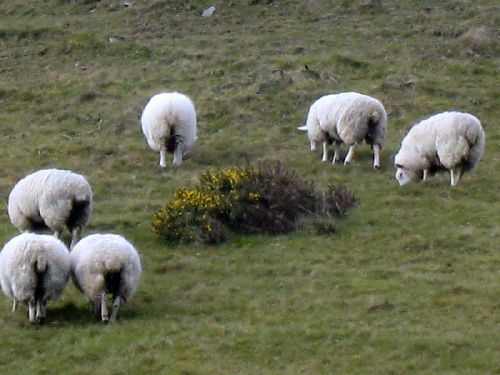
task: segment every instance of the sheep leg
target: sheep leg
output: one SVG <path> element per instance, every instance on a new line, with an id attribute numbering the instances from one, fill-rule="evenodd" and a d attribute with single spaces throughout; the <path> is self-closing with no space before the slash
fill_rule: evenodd
<path id="1" fill-rule="evenodd" d="M 332 160 L 332 164 L 335 164 L 336 161 L 340 159 L 340 143 L 335 142 L 334 150 L 334 154 Z"/>
<path id="2" fill-rule="evenodd" d="M 166 149 L 165 145 L 162 144 L 160 148 L 160 159 L 159 166 L 165 168 L 166 166 Z"/>
<path id="3" fill-rule="evenodd" d="M 351 145 L 349 148 L 348 152 L 344 161 L 344 165 L 350 164 L 353 157 L 354 153 L 355 145 Z"/>
<path id="4" fill-rule="evenodd" d="M 80 239 L 81 235 L 81 228 L 79 227 L 77 227 L 73 229 L 72 234 L 72 238 L 69 249 L 72 250 L 73 248 Z"/>
<path id="5" fill-rule="evenodd" d="M 177 166 L 181 164 L 182 160 L 182 151 L 181 146 L 180 148 L 178 144 L 174 151 L 174 155 L 173 164 Z"/>
<path id="6" fill-rule="evenodd" d="M 380 169 L 380 145 L 376 144 L 374 144 L 373 147 L 374 157 L 374 161 L 373 165 L 374 169 Z"/>
<path id="7" fill-rule="evenodd" d="M 101 315 L 102 321 L 107 322 L 109 319 L 107 304 L 107 301 L 106 294 L 104 291 L 101 295 Z"/>
<path id="8" fill-rule="evenodd" d="M 110 318 L 110 323 L 114 322 L 116 319 L 117 313 L 120 307 L 121 303 L 121 297 L 119 296 L 117 296 L 113 304 L 112 312 Z"/>
<path id="9" fill-rule="evenodd" d="M 459 182 L 461 175 L 461 171 L 452 169 L 450 170 L 451 180 L 451 186 L 457 186 L 455 185 Z"/>
<path id="10" fill-rule="evenodd" d="M 310 141 L 311 151 L 315 151 L 317 146 L 317 142 L 315 141 Z"/>
<path id="11" fill-rule="evenodd" d="M 55 230 L 54 233 L 54 237 L 58 239 L 60 238 L 61 232 L 60 230 Z"/>
<path id="12" fill-rule="evenodd" d="M 97 314 L 97 310 L 96 303 L 94 303 L 94 301 L 89 300 L 88 306 L 89 312 L 94 313 L 92 314 Z"/>
<path id="13" fill-rule="evenodd" d="M 16 299 L 14 299 L 12 307 L 12 311 L 13 313 L 15 312 L 17 308 L 18 302 Z"/>
<path id="14" fill-rule="evenodd" d="M 41 300 L 37 300 L 36 303 L 36 321 L 39 323 L 43 323 L 45 319 L 46 314 L 45 313 L 45 302 Z"/>
<path id="15" fill-rule="evenodd" d="M 328 160 L 328 143 L 325 141 L 323 141 L 322 144 L 323 148 L 323 152 L 322 161 L 324 162 Z"/>
<path id="16" fill-rule="evenodd" d="M 427 180 L 428 172 L 428 170 L 426 169 L 423 170 L 423 175 L 422 180 L 425 181 Z"/>
<path id="17" fill-rule="evenodd" d="M 34 298 L 33 298 L 29 300 L 28 305 L 28 314 L 29 322 L 31 323 L 35 323 L 36 321 L 36 307 Z"/>

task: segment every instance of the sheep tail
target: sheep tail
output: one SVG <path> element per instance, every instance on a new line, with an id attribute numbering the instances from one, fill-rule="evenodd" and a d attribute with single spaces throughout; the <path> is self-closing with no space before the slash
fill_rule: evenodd
<path id="1" fill-rule="evenodd" d="M 74 196 L 74 201 L 80 203 L 86 203 L 90 202 L 91 198 L 88 194 L 79 194 Z"/>
<path id="2" fill-rule="evenodd" d="M 481 157 L 484 149 L 484 131 L 466 131 L 465 138 L 469 146 L 469 151 L 467 157 L 465 158 L 463 168 L 465 171 L 473 169 Z"/>
<path id="3" fill-rule="evenodd" d="M 374 111 L 369 115 L 368 120 L 368 129 L 367 133 L 365 137 L 365 141 L 373 148 L 373 145 L 376 141 L 378 132 L 379 132 L 378 128 L 380 120 L 381 120 L 381 115 L 378 111 Z"/>
<path id="4" fill-rule="evenodd" d="M 45 273 L 48 267 L 48 265 L 47 261 L 44 256 L 38 255 L 34 260 L 33 266 L 33 270 L 38 274 L 42 274 Z"/>
<path id="5" fill-rule="evenodd" d="M 103 261 L 104 268 L 107 274 L 108 273 L 116 273 L 121 271 L 122 265 L 120 261 L 117 259 L 112 257 Z"/>
<path id="6" fill-rule="evenodd" d="M 165 145 L 167 152 L 172 153 L 174 152 L 177 146 L 178 142 L 178 140 L 175 133 L 175 126 L 171 125 L 169 130 L 169 136 L 164 139 Z"/>
<path id="7" fill-rule="evenodd" d="M 378 111 L 374 111 L 370 116 L 369 119 L 369 126 L 377 126 L 381 119 L 381 116 L 379 112 Z"/>
<path id="8" fill-rule="evenodd" d="M 474 130 L 472 131 L 466 131 L 465 136 L 466 139 L 471 149 L 475 147 L 482 142 L 483 142 L 484 138 L 483 132 L 478 132 Z"/>
<path id="9" fill-rule="evenodd" d="M 33 264 L 33 268 L 35 275 L 35 288 L 34 292 L 35 302 L 42 300 L 45 293 L 44 284 L 44 276 L 48 269 L 48 263 L 46 258 L 40 254 L 34 260 Z"/>
<path id="10" fill-rule="evenodd" d="M 105 284 L 105 288 L 107 293 L 111 293 L 115 298 L 121 294 L 120 290 L 122 282 L 122 274 L 123 270 L 122 265 L 118 260 L 114 259 L 107 259 L 104 264 L 106 271 L 104 276 Z"/>
<path id="11" fill-rule="evenodd" d="M 73 197 L 71 210 L 67 219 L 66 224 L 72 232 L 74 228 L 82 226 L 88 218 L 90 214 L 91 196 L 84 194 L 79 194 Z"/>

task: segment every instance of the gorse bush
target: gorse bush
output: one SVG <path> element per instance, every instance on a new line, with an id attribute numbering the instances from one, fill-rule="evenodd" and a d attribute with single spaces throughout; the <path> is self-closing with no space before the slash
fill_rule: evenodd
<path id="1" fill-rule="evenodd" d="M 227 217 L 224 218 L 227 225 L 238 232 L 258 233 L 263 232 L 271 234 L 285 233 L 295 229 L 297 221 L 300 215 L 316 211 L 317 197 L 315 186 L 312 182 L 307 182 L 298 177 L 295 172 L 289 171 L 279 162 L 258 164 L 257 168 L 249 170 L 248 178 L 241 179 L 236 186 L 236 199 L 233 203 Z"/>
<path id="2" fill-rule="evenodd" d="M 355 198 L 353 194 L 343 185 L 329 185 L 325 195 L 325 198 L 323 208 L 323 213 L 336 214 L 334 215 L 340 216 L 344 214 L 348 208 L 352 206 L 355 202 Z"/>
<path id="3" fill-rule="evenodd" d="M 196 186 L 179 188 L 174 194 L 173 198 L 162 208 L 153 215 L 152 232 L 168 242 L 185 242 L 216 243 L 224 241 L 228 231 L 243 233 L 260 233 L 277 234 L 289 232 L 299 227 L 303 216 L 312 217 L 316 228 L 320 227 L 319 232 L 333 232 L 333 216 L 340 216 L 355 202 L 354 196 L 343 186 L 330 186 L 326 192 L 319 191 L 313 182 L 301 179 L 295 172 L 288 170 L 279 162 L 264 162 L 254 166 L 250 166 L 220 170 L 208 170 L 202 173 Z"/>

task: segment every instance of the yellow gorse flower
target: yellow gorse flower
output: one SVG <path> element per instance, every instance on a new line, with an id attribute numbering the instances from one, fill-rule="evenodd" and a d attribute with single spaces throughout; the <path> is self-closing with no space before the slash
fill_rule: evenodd
<path id="1" fill-rule="evenodd" d="M 249 199 L 253 201 L 255 201 L 259 200 L 261 196 L 260 193 L 256 192 L 250 192 L 248 196 Z"/>
<path id="2" fill-rule="evenodd" d="M 173 239 L 180 239 L 185 233 L 185 227 L 196 226 L 206 232 L 211 233 L 214 229 L 213 225 L 214 215 L 226 213 L 232 206 L 234 201 L 240 198 L 238 186 L 243 180 L 251 178 L 256 172 L 249 168 L 230 168 L 225 170 L 212 171 L 208 170 L 202 174 L 198 185 L 194 187 L 182 187 L 176 190 L 171 200 L 153 215 L 152 224 L 152 230 L 154 234 Z M 247 197 L 252 201 L 257 201 L 260 197 L 259 192 L 250 192 Z"/>
<path id="3" fill-rule="evenodd" d="M 168 204 L 166 208 L 174 210 L 180 210 L 188 208 L 199 208 L 205 210 L 216 209 L 220 205 L 221 201 L 221 197 L 218 195 L 210 194 L 201 190 L 197 188 L 190 189 L 185 187 L 177 190 L 174 195 L 174 199 Z"/>

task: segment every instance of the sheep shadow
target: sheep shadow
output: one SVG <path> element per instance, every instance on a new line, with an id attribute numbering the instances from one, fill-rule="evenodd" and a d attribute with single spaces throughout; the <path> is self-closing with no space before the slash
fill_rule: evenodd
<path id="1" fill-rule="evenodd" d="M 46 319 L 43 325 L 46 326 L 53 326 L 62 328 L 68 326 L 78 326 L 101 325 L 106 325 L 101 321 L 100 317 L 91 312 L 87 304 L 82 305 L 78 305 L 72 302 L 68 302 L 62 305 L 54 307 L 48 307 Z M 143 315 L 140 311 L 134 310 L 132 306 L 127 306 L 119 311 L 116 322 L 134 320 L 138 319 Z"/>

